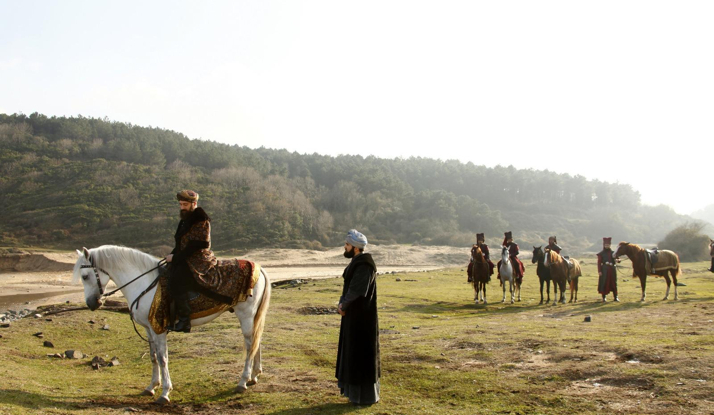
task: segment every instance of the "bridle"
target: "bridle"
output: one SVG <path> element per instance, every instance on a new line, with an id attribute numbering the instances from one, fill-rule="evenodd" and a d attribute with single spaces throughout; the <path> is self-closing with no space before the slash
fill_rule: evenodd
<path id="1" fill-rule="evenodd" d="M 101 272 L 105 274 L 111 278 L 110 274 L 103 269 L 95 265 L 93 258 L 89 257 L 90 264 L 86 265 L 81 265 L 80 268 L 85 269 L 91 268 L 93 270 L 96 280 L 100 295 L 100 299 L 105 297 L 109 297 L 137 280 L 141 277 L 157 269 L 166 264 L 165 259 L 162 259 L 157 265 L 157 266 L 141 274 L 135 278 L 123 285 L 108 293 L 104 294 L 104 288 L 101 283 L 100 279 L 99 272 Z M 150 285 L 153 287 L 154 284 Z"/>
<path id="2" fill-rule="evenodd" d="M 125 287 L 136 281 L 143 276 L 167 264 L 165 259 L 160 260 L 157 266 L 143 273 L 121 286 L 110 292 L 105 294 L 100 279 L 99 272 L 106 274 L 111 279 L 110 273 L 95 265 L 93 258 L 90 255 L 88 259 L 91 264 L 79 266 L 82 269 L 92 269 L 94 273 L 99 291 L 100 295 L 99 301 L 105 298 L 111 296 Z M 158 275 L 141 294 L 139 294 L 129 307 L 129 314 L 136 333 L 143 341 L 150 342 L 143 337 L 136 327 L 132 309 L 134 308 L 138 309 L 138 303 L 141 298 L 154 287 L 157 285 L 160 277 Z"/>

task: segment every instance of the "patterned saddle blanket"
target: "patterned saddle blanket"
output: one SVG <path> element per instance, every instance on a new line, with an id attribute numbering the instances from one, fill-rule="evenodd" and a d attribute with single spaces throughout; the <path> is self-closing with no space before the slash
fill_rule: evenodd
<path id="1" fill-rule="evenodd" d="M 191 319 L 197 319 L 230 309 L 238 303 L 246 301 L 253 293 L 253 289 L 260 275 L 260 265 L 244 260 L 231 259 L 218 261 L 218 263 L 214 268 L 215 280 L 220 281 L 211 291 L 223 298 L 229 298 L 233 301 L 229 304 L 201 293 L 195 293 L 190 296 Z M 171 306 L 172 300 L 168 287 L 168 273 L 163 273 L 159 279 L 156 292 L 153 299 L 149 314 L 149 321 L 155 333 L 160 334 L 166 331 L 172 324 Z"/>

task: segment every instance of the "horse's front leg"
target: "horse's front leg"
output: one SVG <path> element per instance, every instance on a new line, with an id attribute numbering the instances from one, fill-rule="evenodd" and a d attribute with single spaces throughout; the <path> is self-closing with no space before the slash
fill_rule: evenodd
<path id="1" fill-rule="evenodd" d="M 147 328 L 146 330 L 149 341 L 150 351 L 150 357 L 152 364 L 152 377 L 150 385 L 142 391 L 141 396 L 154 396 L 154 390 L 161 382 L 160 372 L 156 350 L 156 345 L 153 331 Z"/>
<path id="2" fill-rule="evenodd" d="M 155 335 L 156 351 L 158 365 L 162 382 L 162 392 L 159 398 L 155 402 L 156 404 L 163 405 L 169 403 L 170 401 L 169 395 L 173 388 L 169 373 L 168 362 L 167 332 Z"/>
<path id="3" fill-rule="evenodd" d="M 502 303 L 505 303 L 506 295 L 506 285 L 504 282 L 502 285 L 503 295 L 502 299 Z"/>
<path id="4" fill-rule="evenodd" d="M 509 283 L 509 290 L 511 298 L 511 304 L 514 304 L 515 287 L 514 286 L 515 283 L 512 278 Z"/>
<path id="5" fill-rule="evenodd" d="M 574 285 L 572 279 L 569 284 L 570 286 L 570 294 L 571 294 L 570 298 L 569 303 L 572 303 L 573 302 L 574 292 Z"/>
<path id="6" fill-rule="evenodd" d="M 678 300 L 677 279 L 677 271 L 673 270 L 671 270 L 672 277 L 674 286 L 674 292 L 675 296 L 674 299 L 677 300 Z"/>
<path id="7" fill-rule="evenodd" d="M 487 303 L 486 291 L 487 285 L 486 283 L 483 283 L 483 302 L 485 306 Z"/>
<path id="8" fill-rule="evenodd" d="M 639 301 L 644 302 L 646 298 L 646 274 L 644 277 L 640 277 L 641 287 L 642 293 L 641 300 Z"/>
<path id="9" fill-rule="evenodd" d="M 545 281 L 541 278 L 539 278 L 540 284 L 540 295 L 541 299 L 539 305 L 542 305 L 544 301 L 543 294 L 543 290 Z"/>

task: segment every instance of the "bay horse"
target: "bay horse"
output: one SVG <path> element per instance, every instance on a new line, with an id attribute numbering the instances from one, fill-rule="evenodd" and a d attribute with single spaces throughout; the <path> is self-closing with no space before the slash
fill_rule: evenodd
<path id="1" fill-rule="evenodd" d="M 509 256 L 509 251 L 507 247 L 503 246 L 502 249 L 501 260 L 499 268 L 500 277 L 502 282 L 503 294 L 502 303 L 505 303 L 506 295 L 506 281 L 510 282 L 509 283 L 509 291 L 511 295 L 511 304 L 515 303 L 514 302 L 514 280 L 515 278 L 514 273 L 514 269 Z M 520 300 L 520 289 L 519 291 L 519 302 Z"/>
<path id="2" fill-rule="evenodd" d="M 545 284 L 547 297 L 546 304 L 550 303 L 550 286 L 552 278 L 551 277 L 550 269 L 544 265 L 545 256 L 541 246 L 537 247 L 534 246 L 532 259 L 532 263 L 537 263 L 537 273 L 540 284 L 540 293 L 541 299 L 539 304 L 543 304 L 543 290 Z M 557 285 L 553 282 L 554 298 L 557 294 Z"/>
<path id="3" fill-rule="evenodd" d="M 472 270 L 472 280 L 475 292 L 475 296 L 474 301 L 478 304 L 482 301 L 487 305 L 486 294 L 486 285 L 489 281 L 490 277 L 490 270 L 489 265 L 484 256 L 479 246 L 473 252 L 472 257 L 472 261 L 470 265 Z M 505 294 L 505 287 L 504 292 Z"/>
<path id="4" fill-rule="evenodd" d="M 548 250 L 544 255 L 544 266 L 549 268 L 554 286 L 557 284 L 560 291 L 560 299 L 556 301 L 554 297 L 553 305 L 556 305 L 558 301 L 563 305 L 565 302 L 565 296 L 566 282 L 568 281 L 569 273 L 569 267 L 566 261 L 556 252 L 552 250 Z"/>
<path id="5" fill-rule="evenodd" d="M 152 376 L 150 384 L 140 394 L 146 396 L 154 396 L 154 390 L 158 385 L 162 385 L 162 393 L 155 403 L 164 405 L 170 401 L 169 394 L 173 388 L 168 366 L 167 332 L 158 334 L 153 330 L 149 320 L 149 313 L 157 287 L 148 288 L 159 275 L 157 267 L 159 259 L 143 252 L 125 247 L 106 245 L 97 248 L 78 250 L 78 258 L 73 271 L 73 280 L 83 282 L 86 305 L 93 311 L 98 309 L 104 301 L 104 289 L 111 280 L 118 286 L 130 306 L 146 291 L 145 296 L 136 304 L 136 308 L 130 308 L 133 320 L 145 329 L 148 337 L 152 367 Z M 260 277 L 255 284 L 252 295 L 244 302 L 240 302 L 233 306 L 234 311 L 240 322 L 246 353 L 244 368 L 235 392 L 244 392 L 248 386 L 256 383 L 258 376 L 262 372 L 260 344 L 271 295 L 271 286 L 267 275 L 261 267 Z M 223 311 L 192 320 L 190 325 L 198 326 L 209 322 L 220 315 Z M 148 270 L 152 270 L 132 283 L 131 280 Z"/>
<path id="6" fill-rule="evenodd" d="M 639 278 L 641 285 L 642 295 L 640 301 L 645 301 L 646 295 L 646 281 L 648 274 L 658 276 L 664 277 L 667 284 L 667 289 L 663 300 L 668 300 L 672 281 L 674 282 L 675 301 L 678 299 L 677 284 L 677 277 L 681 275 L 681 269 L 678 255 L 672 251 L 668 250 L 658 250 L 657 261 L 652 265 L 646 255 L 646 250 L 637 245 L 627 242 L 620 242 L 614 256 L 617 261 L 621 255 L 627 256 L 632 263 L 633 275 Z M 670 279 L 670 273 L 672 278 Z"/>

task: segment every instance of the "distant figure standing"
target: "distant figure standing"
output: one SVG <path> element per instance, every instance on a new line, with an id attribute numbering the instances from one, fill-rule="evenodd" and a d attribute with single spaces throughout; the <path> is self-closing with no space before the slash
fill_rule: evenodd
<path id="1" fill-rule="evenodd" d="M 711 260 L 711 265 L 709 269 L 708 270 L 713 273 L 714 273 L 714 240 L 710 239 L 710 256 L 712 257 Z"/>
<path id="2" fill-rule="evenodd" d="M 518 286 L 522 281 L 525 269 L 525 267 L 518 257 L 519 253 L 519 248 L 517 244 L 513 240 L 512 236 L 512 232 L 509 231 L 504 234 L 505 235 L 503 245 L 508 248 L 510 261 L 511 261 Z M 500 281 L 500 267 L 501 261 L 498 261 L 497 267 L 499 270 L 499 275 L 498 277 Z"/>
<path id="3" fill-rule="evenodd" d="M 363 252 L 368 241 L 363 234 L 353 229 L 347 233 L 344 256 L 352 260 L 343 273 L 344 284 L 337 311 L 342 316 L 340 330 L 336 369 L 336 377 L 342 395 L 348 397 L 353 404 L 370 405 L 379 401 L 381 372 L 377 307 L 377 294 L 376 281 L 377 269 L 371 255 Z"/>
<path id="4" fill-rule="evenodd" d="M 598 291 L 602 296 L 602 302 L 606 302 L 606 296 L 611 292 L 613 293 L 614 301 L 619 302 L 617 287 L 617 280 L 616 261 L 614 257 L 614 253 L 611 249 L 611 237 L 605 237 L 603 240 L 603 250 L 597 254 L 598 261 L 597 265 L 599 278 L 598 287 Z"/>

